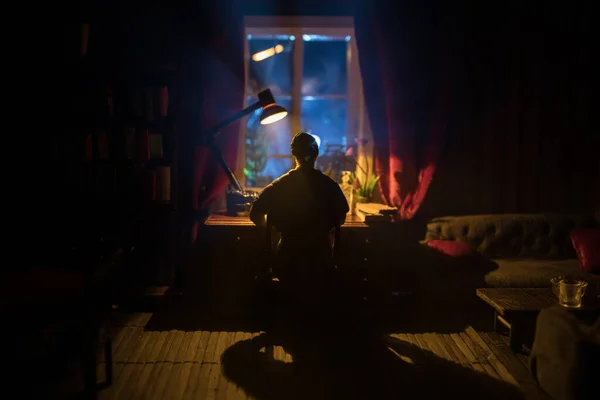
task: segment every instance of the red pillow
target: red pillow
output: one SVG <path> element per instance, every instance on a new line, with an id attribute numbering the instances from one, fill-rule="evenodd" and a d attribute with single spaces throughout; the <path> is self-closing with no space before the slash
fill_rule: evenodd
<path id="1" fill-rule="evenodd" d="M 465 242 L 448 240 L 429 240 L 427 243 L 428 246 L 437 250 L 443 253 L 452 257 L 468 256 L 474 253 L 472 248 L 470 244 Z"/>
<path id="2" fill-rule="evenodd" d="M 600 229 L 596 228 L 577 228 L 572 231 L 570 235 L 571 240 L 578 257 L 581 271 L 596 273 L 600 273 Z"/>

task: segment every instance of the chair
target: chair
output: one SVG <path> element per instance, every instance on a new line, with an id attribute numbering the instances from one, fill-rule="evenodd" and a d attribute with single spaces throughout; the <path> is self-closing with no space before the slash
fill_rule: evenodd
<path id="1" fill-rule="evenodd" d="M 262 299 L 269 305 L 279 304 L 285 295 L 282 291 L 279 277 L 280 271 L 278 271 L 275 251 L 279 238 L 279 234 L 271 224 L 267 217 L 265 232 L 264 268 L 259 274 L 256 279 L 262 283 L 261 288 Z M 332 262 L 327 270 L 323 271 L 325 279 L 327 283 L 327 289 L 330 293 L 336 284 L 334 270 L 338 268 L 337 264 L 337 256 L 340 246 L 340 237 L 341 225 L 339 224 L 332 229 Z"/>

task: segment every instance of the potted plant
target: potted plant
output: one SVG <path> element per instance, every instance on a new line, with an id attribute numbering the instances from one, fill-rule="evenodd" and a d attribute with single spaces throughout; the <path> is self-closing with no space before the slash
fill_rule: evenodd
<path id="1" fill-rule="evenodd" d="M 358 187 L 354 191 L 354 199 L 356 203 L 366 203 L 370 201 L 375 187 L 380 177 L 372 175 L 363 183 L 359 183 Z"/>
<path id="2" fill-rule="evenodd" d="M 353 199 L 351 206 L 352 211 L 354 211 L 356 203 L 366 203 L 370 201 L 374 190 L 380 177 L 370 172 L 368 162 L 365 169 L 360 164 L 357 159 L 355 161 L 358 168 L 362 171 L 366 178 L 365 178 L 364 182 L 360 182 L 354 171 L 351 175 L 350 183 L 354 186 Z M 365 162 L 367 160 L 366 153 L 364 149 L 368 139 L 361 139 L 357 138 L 356 141 L 359 146 L 363 149 Z"/>
<path id="3" fill-rule="evenodd" d="M 261 185 L 261 178 L 265 179 L 261 175 L 262 171 L 265 169 L 268 158 L 268 154 L 269 148 L 265 131 L 260 125 L 258 128 L 252 129 L 248 129 L 246 145 L 246 164 L 244 171 L 247 181 L 247 186 L 265 186 L 266 184 Z"/>

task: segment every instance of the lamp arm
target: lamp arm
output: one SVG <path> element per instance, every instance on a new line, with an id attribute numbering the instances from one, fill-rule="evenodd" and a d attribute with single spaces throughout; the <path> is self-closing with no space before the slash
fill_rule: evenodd
<path id="1" fill-rule="evenodd" d="M 251 113 L 255 111 L 261 107 L 260 102 L 256 102 L 239 112 L 233 115 L 216 125 L 203 132 L 199 139 L 198 145 L 205 145 L 211 148 L 213 154 L 219 163 L 219 164 L 227 176 L 231 185 L 238 191 L 243 191 L 243 188 L 240 182 L 226 161 L 221 151 L 214 143 L 214 139 L 222 128 Z"/>
<path id="2" fill-rule="evenodd" d="M 202 142 L 198 144 L 211 145 L 219 131 L 226 126 L 251 113 L 261 108 L 260 102 L 256 102 L 239 112 L 233 115 L 214 126 L 203 132 L 201 136 L 197 139 Z"/>
<path id="3" fill-rule="evenodd" d="M 232 185 L 235 190 L 242 192 L 243 188 L 240 182 L 226 161 L 220 149 L 217 146 L 214 145 L 210 146 L 213 155 L 216 157 L 219 164 L 227 176 L 231 185 Z"/>

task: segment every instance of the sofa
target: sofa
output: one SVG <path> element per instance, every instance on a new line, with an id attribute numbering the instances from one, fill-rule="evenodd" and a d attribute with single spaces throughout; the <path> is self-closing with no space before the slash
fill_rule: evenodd
<path id="1" fill-rule="evenodd" d="M 419 264 L 421 284 L 440 293 L 463 292 L 473 296 L 473 289 L 477 287 L 551 287 L 550 279 L 557 276 L 568 276 L 580 278 L 589 282 L 588 291 L 598 292 L 600 288 L 600 274 L 594 274 L 581 271 L 578 259 L 570 239 L 570 232 L 575 228 L 588 228 L 600 226 L 594 214 L 506 214 L 439 217 L 428 221 Z M 436 241 L 458 241 L 469 244 L 475 253 L 473 257 L 450 257 L 428 247 L 427 242 Z"/>

